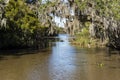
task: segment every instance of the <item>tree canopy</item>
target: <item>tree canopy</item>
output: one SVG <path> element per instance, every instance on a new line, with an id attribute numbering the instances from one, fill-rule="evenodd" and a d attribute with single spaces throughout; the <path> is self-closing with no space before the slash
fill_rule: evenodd
<path id="1" fill-rule="evenodd" d="M 16 45 L 25 45 L 29 44 L 32 45 L 37 37 L 52 35 L 58 33 L 58 27 L 56 27 L 57 25 L 54 20 L 56 16 L 57 17 L 59 17 L 62 19 L 60 20 L 65 19 L 65 21 L 64 23 L 66 32 L 70 34 L 71 35 L 75 35 L 75 34 L 83 31 L 86 30 L 88 31 L 91 38 L 95 38 L 99 39 L 104 42 L 104 41 L 108 40 L 108 43 L 114 47 L 118 48 L 120 45 L 119 43 L 120 39 L 120 30 L 119 26 L 120 16 L 119 11 L 120 13 L 120 1 L 118 0 L 46 0 L 48 1 L 38 0 L 0 0 L 0 23 L 1 21 L 0 30 L 1 34 L 0 35 L 0 44 L 8 46 L 11 45 L 15 46 Z"/>

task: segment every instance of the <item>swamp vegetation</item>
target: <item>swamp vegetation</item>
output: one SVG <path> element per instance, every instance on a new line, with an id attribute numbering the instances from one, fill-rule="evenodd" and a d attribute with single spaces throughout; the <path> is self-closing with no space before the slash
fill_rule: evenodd
<path id="1" fill-rule="evenodd" d="M 78 37 L 74 40 L 72 40 L 72 43 L 87 47 L 100 46 L 102 45 L 107 46 L 118 49 L 120 49 L 120 22 L 119 24 L 120 18 L 120 13 L 119 15 L 120 9 L 120 1 L 118 0 L 46 0 L 48 1 L 40 0 L 0 0 L 0 24 L 1 22 L 0 29 L 0 48 L 5 48 L 14 47 L 12 48 L 21 47 L 29 47 L 34 46 L 34 47 L 38 46 L 39 42 L 42 42 L 46 36 L 48 36 L 47 37 L 56 35 L 60 32 L 65 32 L 71 35 L 72 36 L 76 35 Z M 58 26 L 55 21 L 55 17 L 59 17 L 61 19 L 61 23 L 64 19 L 64 31 L 61 31 L 61 30 Z"/>
<path id="2" fill-rule="evenodd" d="M 120 40 L 120 0 L 0 0 L 0 80 L 120 80 Z"/>

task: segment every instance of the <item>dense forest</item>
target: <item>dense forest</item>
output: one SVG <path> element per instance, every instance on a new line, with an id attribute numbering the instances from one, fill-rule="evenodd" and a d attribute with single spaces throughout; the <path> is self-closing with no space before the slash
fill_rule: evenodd
<path id="1" fill-rule="evenodd" d="M 91 37 L 93 39 L 98 39 L 97 42 L 98 43 L 99 43 L 98 40 L 100 40 L 100 44 L 101 43 L 108 46 L 113 48 L 120 49 L 120 26 L 119 28 L 120 24 L 119 22 L 120 20 L 120 13 L 119 15 L 120 9 L 119 11 L 120 5 L 120 1 L 118 0 L 80 0 L 82 1 L 78 0 L 73 0 L 75 1 L 77 6 L 78 6 L 75 13 L 76 13 L 77 18 L 79 18 L 79 22 L 80 21 L 82 25 L 83 23 L 82 28 L 82 30 L 80 34 L 80 35 L 84 36 L 84 34 L 86 34 L 90 35 L 90 39 L 88 41 L 89 44 L 93 42 L 92 41 L 90 42 Z M 89 33 L 87 31 L 88 29 Z M 83 26 L 84 24 L 84 28 Z"/>
<path id="2" fill-rule="evenodd" d="M 55 27 L 55 23 L 54 25 L 51 19 L 50 21 L 51 18 L 45 17 L 43 12 L 39 10 L 43 10 L 40 7 L 46 6 L 44 5 L 40 6 L 40 2 L 35 1 L 31 1 L 27 0 L 28 1 L 22 0 L 11 0 L 7 2 L 7 1 L 5 2 L 4 0 L 0 2 L 0 24 L 1 22 L 0 29 L 0 48 L 16 48 L 25 47 L 29 47 L 33 46 L 34 47 L 38 45 L 39 43 L 37 42 L 43 40 L 42 38 L 46 36 L 52 36 L 57 34 L 58 33 L 58 29 L 59 28 Z"/>
<path id="3" fill-rule="evenodd" d="M 94 43 L 96 46 L 95 39 L 97 43 L 99 43 L 98 41 L 103 44 L 113 48 L 120 49 L 120 22 L 119 24 L 120 18 L 120 13 L 119 15 L 120 9 L 120 1 L 118 0 L 46 0 L 48 1 L 40 0 L 0 0 L 0 24 L 1 22 L 0 29 L 0 48 L 11 47 L 21 47 L 25 46 L 29 47 L 30 46 L 34 46 L 38 44 L 38 40 L 42 40 L 41 38 L 45 37 L 46 36 L 52 36 L 58 34 L 59 30 L 54 20 L 53 20 L 56 16 L 61 18 L 62 19 L 60 20 L 65 19 L 64 28 L 65 31 L 72 36 L 75 35 L 79 37 L 74 41 L 79 41 L 81 44 L 86 45 L 93 46 Z"/>

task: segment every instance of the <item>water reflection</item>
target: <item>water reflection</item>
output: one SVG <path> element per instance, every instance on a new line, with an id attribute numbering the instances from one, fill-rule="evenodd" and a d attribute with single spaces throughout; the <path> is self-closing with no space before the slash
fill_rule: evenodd
<path id="1" fill-rule="evenodd" d="M 51 77 L 52 75 L 51 80 L 55 80 L 60 79 L 58 80 L 63 80 L 65 79 L 70 80 L 70 75 L 71 75 L 73 74 L 75 70 L 75 66 L 71 65 L 75 63 L 74 60 L 75 60 L 74 55 L 75 51 L 74 47 L 70 46 L 70 43 L 68 41 L 68 35 L 62 35 L 64 34 L 60 35 L 59 34 L 59 38 L 60 38 L 62 42 L 56 42 L 56 47 L 55 45 L 52 49 L 52 55 L 50 56 L 49 67 L 49 73 Z M 74 57 L 71 57 L 72 56 Z"/>
<path id="2" fill-rule="evenodd" d="M 51 48 L 43 50 L 44 51 L 32 51 L 22 52 L 20 53 L 18 50 L 17 54 L 21 54 L 20 55 L 5 55 L 1 54 L 0 61 L 0 80 L 119 80 L 120 76 L 119 77 L 120 71 L 120 58 L 119 54 L 111 54 L 111 56 L 110 57 L 108 53 L 107 55 L 108 50 L 104 48 L 104 49 L 97 48 L 95 49 L 88 49 L 84 48 L 82 49 L 71 45 L 68 40 L 69 39 L 69 35 L 63 34 L 61 34 L 59 35 L 60 41 L 55 42 L 54 41 L 54 45 Z M 14 51 L 13 51 L 9 53 L 15 53 Z M 49 42 L 52 43 L 53 43 L 53 42 Z"/>

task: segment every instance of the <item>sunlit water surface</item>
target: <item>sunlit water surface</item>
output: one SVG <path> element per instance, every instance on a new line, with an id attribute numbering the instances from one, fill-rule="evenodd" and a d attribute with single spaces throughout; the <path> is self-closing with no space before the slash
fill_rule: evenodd
<path id="1" fill-rule="evenodd" d="M 68 40 L 69 39 L 69 35 L 64 34 L 60 34 L 58 37 L 61 39 L 60 41 L 51 43 L 54 45 L 50 48 L 42 51 L 36 51 L 22 52 L 20 53 L 19 51 L 11 55 L 12 51 L 8 51 L 9 55 L 3 55 L 1 51 L 0 54 L 0 80 L 120 80 L 120 57 L 118 53 L 114 54 L 109 54 L 107 50 L 108 49 L 98 49 L 100 48 L 94 49 L 89 49 L 83 48 L 83 49 L 75 47 L 70 44 Z M 21 54 L 23 55 L 18 55 Z"/>

